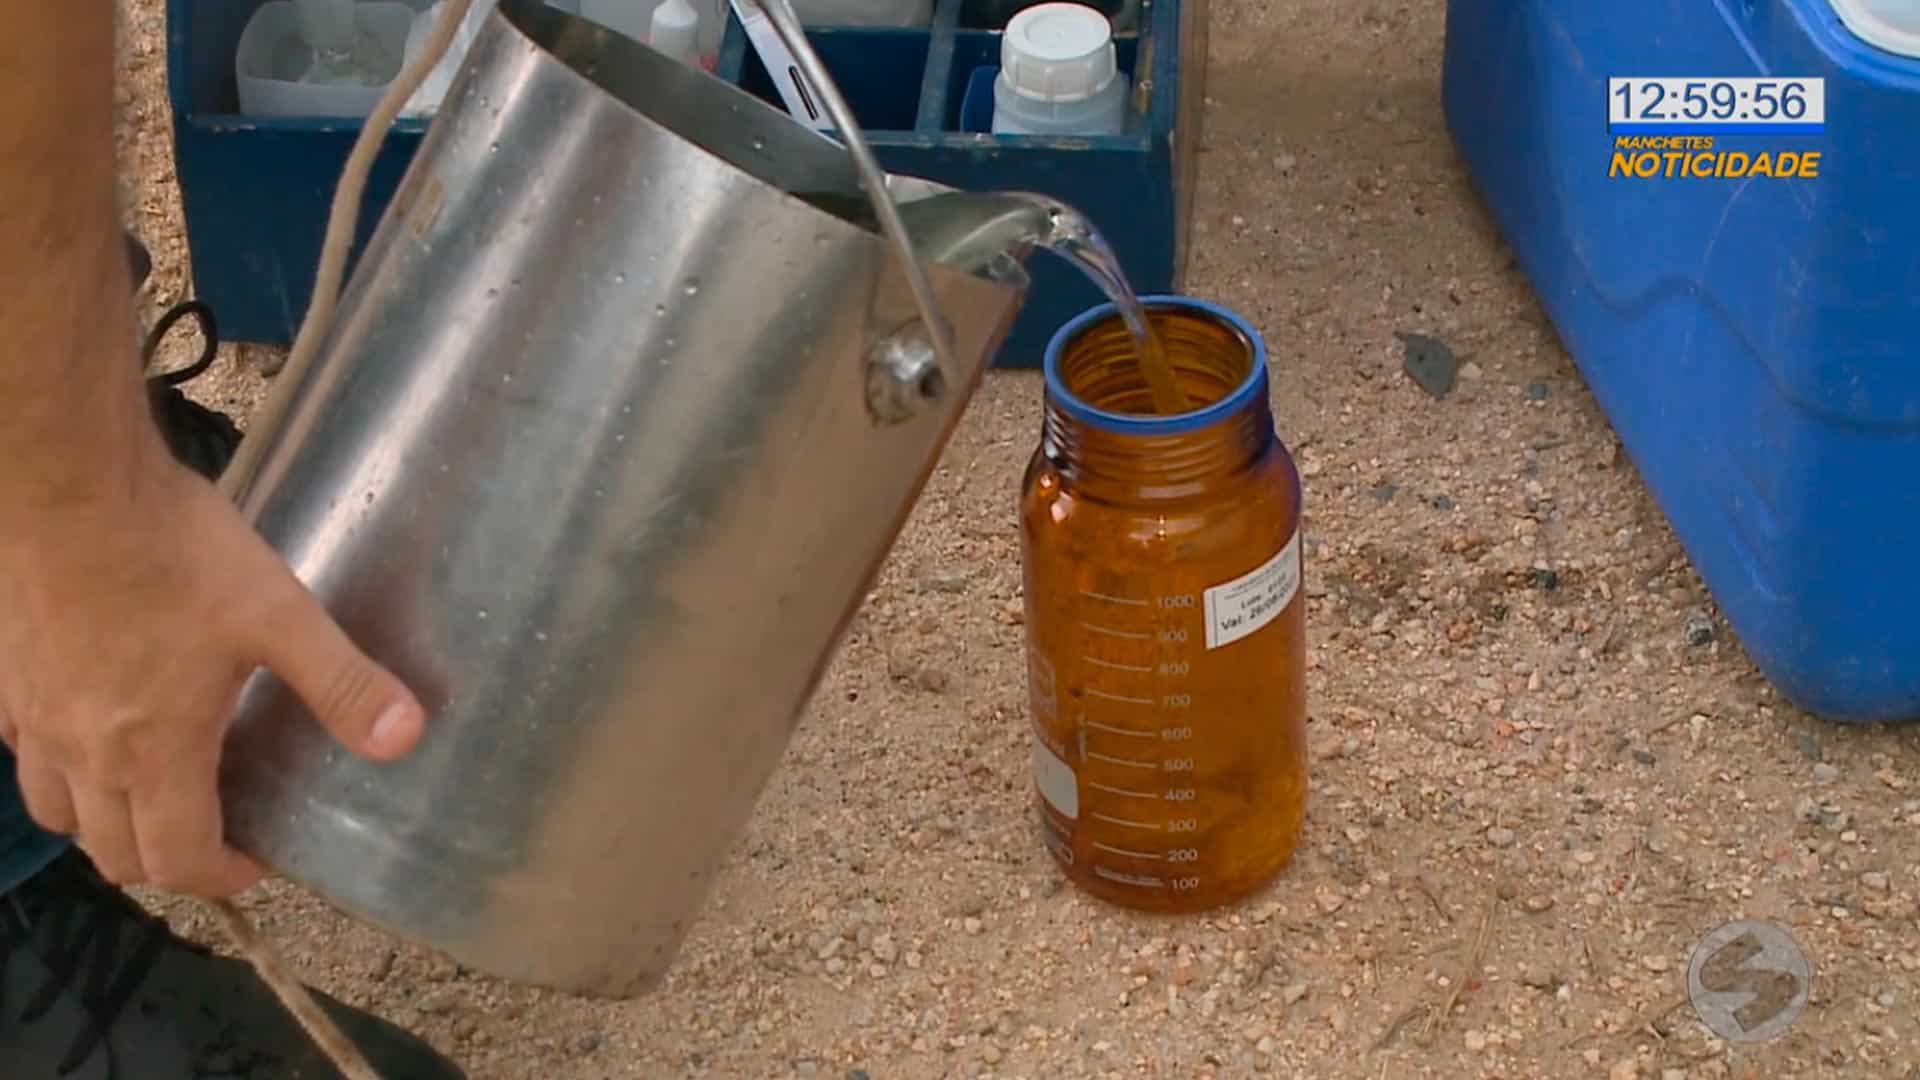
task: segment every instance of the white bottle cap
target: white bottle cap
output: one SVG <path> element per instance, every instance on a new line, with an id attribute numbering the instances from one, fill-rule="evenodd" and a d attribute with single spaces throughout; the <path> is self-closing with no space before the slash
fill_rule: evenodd
<path id="1" fill-rule="evenodd" d="M 1110 20 L 1098 10 L 1079 3 L 1053 2 L 1025 8 L 1010 19 L 1003 34 L 1001 64 L 1008 86 L 1023 97 L 1057 103 L 1083 100 L 1101 91 L 1118 73 Z"/>
<path id="2" fill-rule="evenodd" d="M 699 14 L 687 0 L 664 0 L 653 13 L 648 44 L 656 50 L 682 62 L 690 62 L 696 53 Z"/>

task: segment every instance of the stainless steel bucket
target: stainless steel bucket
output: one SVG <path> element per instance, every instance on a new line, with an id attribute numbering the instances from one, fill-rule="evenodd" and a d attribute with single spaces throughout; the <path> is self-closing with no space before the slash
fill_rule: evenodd
<path id="1" fill-rule="evenodd" d="M 378 765 L 341 750 L 279 681 L 263 671 L 248 684 L 230 734 L 221 778 L 231 841 L 353 916 L 497 977 L 592 995 L 637 996 L 664 974 L 1025 292 L 1019 264 L 969 245 L 976 232 L 915 211 L 948 189 L 898 177 L 887 182 L 904 213 L 890 233 L 860 185 L 862 159 L 740 90 L 534 0 L 507 0 L 489 18 L 350 281 L 317 359 L 281 386 L 223 482 L 247 515 L 360 643 L 420 692 L 432 715 L 425 741 L 404 761 Z M 918 222 L 918 277 L 901 273 L 899 222 Z M 922 315 L 930 300 L 954 335 L 947 350 Z M 800 36 L 783 3 L 778 22 Z"/>

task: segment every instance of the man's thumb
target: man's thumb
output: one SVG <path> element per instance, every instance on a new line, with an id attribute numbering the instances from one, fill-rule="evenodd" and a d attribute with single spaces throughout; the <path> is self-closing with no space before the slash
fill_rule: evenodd
<path id="1" fill-rule="evenodd" d="M 351 751 L 374 760 L 392 760 L 410 751 L 424 732 L 424 708 L 398 678 L 363 653 L 337 624 L 319 602 L 295 579 L 292 584 L 298 594 L 279 614 L 280 622 L 268 631 L 266 665 L 303 700 L 318 722 Z"/>

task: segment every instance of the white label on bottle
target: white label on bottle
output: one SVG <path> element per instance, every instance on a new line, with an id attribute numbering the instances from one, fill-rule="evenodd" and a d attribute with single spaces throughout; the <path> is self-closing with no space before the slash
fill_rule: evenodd
<path id="1" fill-rule="evenodd" d="M 1078 814 L 1077 779 L 1071 767 L 1037 738 L 1033 745 L 1033 770 L 1036 786 L 1043 798 L 1057 811 L 1069 819 L 1077 820 Z"/>
<path id="2" fill-rule="evenodd" d="M 1212 649 L 1230 644 L 1258 631 L 1284 610 L 1294 598 L 1301 580 L 1300 534 L 1297 529 L 1288 543 L 1267 562 L 1238 578 L 1206 590 L 1204 596 L 1206 647 Z"/>

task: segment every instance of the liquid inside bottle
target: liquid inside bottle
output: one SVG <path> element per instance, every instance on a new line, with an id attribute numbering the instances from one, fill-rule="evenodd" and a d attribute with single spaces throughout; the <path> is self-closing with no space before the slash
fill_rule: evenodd
<path id="1" fill-rule="evenodd" d="M 1171 415 L 1158 409 L 1128 327 L 1112 304 L 1096 309 L 1059 332 L 1047 353 L 1043 439 L 1027 470 L 1021 507 L 1035 796 L 1043 839 L 1071 881 L 1093 894 L 1127 907 L 1170 912 L 1199 911 L 1243 897 L 1270 880 L 1291 858 L 1301 833 L 1306 803 L 1304 596 L 1301 589 L 1300 486 L 1294 464 L 1274 433 L 1263 348 L 1256 330 L 1231 312 L 1187 297 L 1149 297 L 1143 306 L 1188 409 Z"/>

